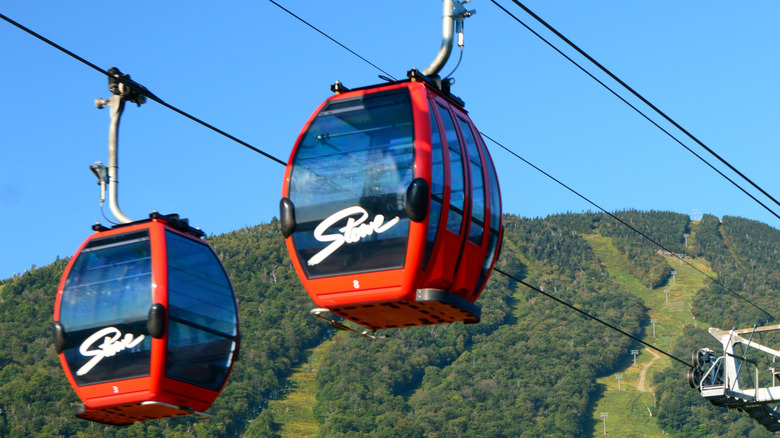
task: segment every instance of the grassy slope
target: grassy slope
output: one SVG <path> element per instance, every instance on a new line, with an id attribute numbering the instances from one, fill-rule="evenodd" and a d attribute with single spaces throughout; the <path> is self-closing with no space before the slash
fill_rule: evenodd
<path id="1" fill-rule="evenodd" d="M 289 379 L 291 390 L 278 400 L 269 401 L 268 409 L 273 413 L 275 421 L 281 424 L 280 436 L 294 438 L 314 437 L 318 435 L 319 426 L 312 414 L 312 410 L 316 402 L 316 374 L 323 356 L 333 345 L 333 338 L 307 351 L 308 360 L 293 369 L 293 372 Z"/>
<path id="2" fill-rule="evenodd" d="M 655 290 L 647 288 L 628 272 L 628 261 L 612 244 L 611 239 L 600 236 L 592 235 L 585 237 L 614 280 L 621 283 L 631 293 L 642 298 L 648 310 L 648 317 L 656 322 L 654 339 L 652 325 L 648 326 L 643 340 L 668 352 L 677 341 L 683 327 L 697 326 L 705 330 L 707 326 L 700 321 L 696 321 L 690 311 L 690 301 L 697 290 L 701 288 L 709 281 L 692 267 L 671 256 L 664 256 L 677 274 L 673 282 Z M 663 436 L 663 432 L 650 415 L 656 403 L 650 383 L 655 372 L 666 367 L 681 367 L 678 363 L 663 355 L 654 354 L 644 347 L 639 350 L 635 366 L 632 359 L 627 368 L 615 374 L 598 379 L 604 391 L 593 412 L 594 420 L 599 425 L 594 431 L 594 436 L 600 436 L 604 434 L 602 413 L 607 413 L 607 432 L 622 437 L 648 437 Z M 707 266 L 701 260 L 688 259 L 686 261 L 700 270 L 714 276 Z M 669 289 L 668 301 L 663 290 Z M 644 380 L 643 387 L 639 388 L 640 379 Z M 627 357 L 632 358 L 628 350 Z M 620 375 L 622 380 L 615 379 Z M 685 383 L 681 376 L 681 384 Z"/>
<path id="3" fill-rule="evenodd" d="M 628 273 L 628 260 L 613 246 L 610 238 L 594 235 L 584 236 L 608 271 L 613 279 L 644 300 L 650 319 L 656 320 L 656 337 L 653 339 L 652 326 L 648 326 L 645 341 L 667 351 L 676 343 L 682 326 L 697 326 L 704 330 L 708 327 L 704 322 L 695 320 L 690 311 L 689 303 L 696 291 L 704 286 L 708 280 L 693 268 L 673 257 L 664 256 L 677 273 L 675 281 L 661 288 L 653 290 L 642 285 L 637 278 Z M 650 437 L 663 436 L 663 432 L 647 410 L 654 411 L 654 396 L 650 383 L 655 372 L 663 368 L 681 366 L 665 356 L 651 353 L 647 348 L 641 348 L 634 367 L 629 350 L 626 352 L 629 366 L 617 374 L 602 377 L 598 380 L 604 391 L 593 411 L 595 425 L 594 436 L 603 436 L 603 420 L 600 413 L 608 413 L 606 420 L 608 433 L 614 436 L 629 437 Z M 332 341 L 328 341 L 309 351 L 309 360 L 295 369 L 290 379 L 293 388 L 280 400 L 270 401 L 268 409 L 272 410 L 276 422 L 283 424 L 280 433 L 283 437 L 315 437 L 318 432 L 318 426 L 311 413 L 316 400 L 315 376 L 323 353 L 331 346 Z M 710 275 L 715 275 L 703 261 L 687 258 L 688 262 Z M 637 386 L 644 373 L 644 391 L 639 391 Z M 669 300 L 667 305 L 664 289 L 669 289 Z M 616 375 L 622 375 L 619 392 Z M 529 269 L 534 264 L 528 262 Z M 685 383 L 681 376 L 681 384 Z"/>
<path id="4" fill-rule="evenodd" d="M 308 351 L 309 357 L 308 361 L 294 369 L 293 375 L 289 379 L 292 384 L 290 389 L 281 400 L 270 401 L 268 408 L 272 410 L 275 422 L 281 424 L 280 433 L 282 437 L 316 437 L 318 432 L 318 425 L 312 414 L 312 409 L 316 403 L 316 386 L 315 377 L 322 355 L 332 346 L 332 339 Z M 528 269 L 528 275 L 533 274 L 533 263 L 510 242 L 505 240 L 504 244 L 509 246 L 507 250 L 511 250 Z M 515 299 L 524 299 L 519 287 Z M 344 336 L 340 332 L 337 336 Z"/>

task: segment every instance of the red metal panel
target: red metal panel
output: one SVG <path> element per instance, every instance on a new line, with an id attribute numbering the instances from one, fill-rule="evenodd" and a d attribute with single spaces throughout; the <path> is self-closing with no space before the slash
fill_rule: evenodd
<path id="1" fill-rule="evenodd" d="M 481 134 L 472 123 L 472 129 L 474 132 L 480 152 L 484 158 L 483 163 L 483 167 L 486 183 L 486 193 L 489 197 L 486 199 L 485 234 L 486 240 L 483 244 L 487 250 L 485 257 L 492 257 L 491 260 L 486 260 L 487 269 L 484 264 L 482 269 L 486 269 L 485 277 L 482 283 L 477 285 L 478 289 L 474 290 L 474 296 L 477 298 L 482 291 L 498 258 L 500 252 L 503 235 L 503 218 L 501 208 L 501 197 L 500 190 L 494 164 L 489 151 L 485 145 Z M 496 247 L 492 253 L 490 251 L 490 236 L 495 230 L 498 230 Z M 494 177 L 492 182 L 490 177 L 491 173 Z M 494 203 L 497 211 L 494 211 Z M 497 223 L 493 223 L 495 218 Z"/>
<path id="2" fill-rule="evenodd" d="M 453 288 L 453 292 L 474 302 L 478 296 L 476 292 L 477 284 L 486 258 L 489 228 L 486 219 L 483 230 L 481 244 L 477 245 L 468 239 L 469 231 L 464 234 L 464 247 Z M 484 155 L 476 158 L 481 162 L 482 175 L 473 175 L 471 165 L 467 166 L 469 170 L 469 198 L 469 215 L 469 227 L 474 226 L 471 201 L 473 197 L 474 186 L 473 182 L 475 178 L 481 178 L 485 187 L 489 187 L 487 180 L 487 169 Z M 465 112 L 453 107 L 456 116 L 467 122 L 474 136 L 479 151 L 481 144 L 475 137 L 480 134 L 475 128 L 472 122 Z M 461 130 L 461 125 L 457 123 L 457 128 L 463 140 L 461 143 L 465 154 L 470 153 L 465 146 L 465 134 Z"/>
<path id="3" fill-rule="evenodd" d="M 74 371 L 70 369 L 65 359 L 64 353 L 60 353 L 59 358 L 69 382 L 80 399 L 89 407 L 98 407 L 113 404 L 115 400 L 120 403 L 126 403 L 139 397 L 151 397 L 150 389 L 151 383 L 150 377 L 145 377 L 83 386 L 79 386 L 73 377 Z M 102 238 L 147 229 L 149 224 L 141 224 L 94 233 L 85 240 L 70 260 L 65 270 L 59 285 L 55 305 L 54 320 L 59 322 L 62 296 L 66 280 L 79 254 L 89 242 L 96 238 Z"/>
<path id="4" fill-rule="evenodd" d="M 162 304 L 166 309 L 166 331 L 162 339 L 152 339 L 149 375 L 145 377 L 122 379 L 79 386 L 76 381 L 63 353 L 58 355 L 69 382 L 85 406 L 84 411 L 77 415 L 83 418 L 113 424 L 128 424 L 132 422 L 187 414 L 193 411 L 206 411 L 219 394 L 226 381 L 227 377 L 218 391 L 181 381 L 165 377 L 166 354 L 168 337 L 167 323 L 168 299 L 168 268 L 165 232 L 168 230 L 202 245 L 209 245 L 201 240 L 180 232 L 155 219 L 150 221 L 99 232 L 88 237 L 82 244 L 68 263 L 59 285 L 55 303 L 54 320 L 59 322 L 62 303 L 62 296 L 66 281 L 77 257 L 93 239 L 130 233 L 141 230 L 148 230 L 151 251 L 152 303 Z M 142 404 L 150 401 L 172 405 Z M 231 356 L 234 364 L 237 354 L 237 348 Z M 232 369 L 232 362 L 228 374 Z"/>
<path id="5" fill-rule="evenodd" d="M 152 398 L 147 400 L 157 400 L 161 392 L 160 384 L 165 372 L 167 338 L 168 334 L 167 325 L 168 295 L 168 274 L 167 253 L 165 243 L 165 228 L 158 222 L 148 223 L 152 248 L 152 282 L 153 303 L 162 304 L 166 310 L 166 326 L 165 335 L 160 339 L 152 339 L 152 350 L 150 370 L 150 380 L 149 393 Z"/>
<path id="6" fill-rule="evenodd" d="M 356 303 L 405 300 L 413 299 L 413 295 L 422 276 L 420 270 L 425 239 L 426 223 L 411 222 L 405 260 L 404 268 L 399 270 L 383 271 L 313 279 L 307 278 L 290 236 L 285 241 L 294 267 L 304 287 L 318 307 L 342 306 Z M 407 88 L 410 92 L 415 130 L 415 177 L 420 177 L 430 181 L 430 130 L 429 123 L 421 123 L 420 119 L 428 117 L 428 109 L 424 85 L 416 83 L 403 83 L 363 90 L 357 90 L 332 96 L 316 109 L 300 132 L 296 145 L 300 143 L 305 132 L 316 116 L 330 101 L 341 99 L 347 99 L 374 93 Z M 290 177 L 296 149 L 292 150 L 285 173 L 282 196 L 289 196 Z"/>
<path id="7" fill-rule="evenodd" d="M 440 222 L 431 260 L 426 273 L 425 280 L 419 287 L 431 288 L 443 290 L 450 290 L 453 283 L 455 273 L 463 242 L 463 226 L 460 234 L 455 234 L 448 230 L 446 225 L 450 210 L 451 184 L 452 173 L 449 153 L 447 153 L 448 144 L 443 134 L 441 144 L 444 151 L 443 155 L 444 167 L 444 194 Z M 430 92 L 432 101 L 449 109 L 449 104 L 434 93 Z M 436 115 L 436 119 L 441 127 L 443 117 L 449 117 L 449 114 L 441 114 L 438 107 L 434 111 Z M 434 106 L 432 102 L 431 106 L 432 110 Z M 436 128 L 443 132 L 443 129 Z"/>
<path id="8" fill-rule="evenodd" d="M 299 259 L 292 236 L 286 237 L 286 244 L 294 267 L 304 287 L 317 307 L 328 308 L 333 312 L 373 329 L 456 321 L 478 321 L 478 317 L 468 312 L 459 311 L 449 303 L 415 305 L 418 290 L 427 289 L 446 291 L 473 303 L 478 296 L 477 286 L 486 263 L 488 245 L 491 186 L 487 173 L 487 166 L 492 164 L 480 140 L 476 141 L 483 173 L 473 178 L 481 178 L 485 188 L 484 229 L 480 246 L 468 241 L 468 231 L 471 220 L 472 185 L 470 177 L 471 167 L 468 161 L 468 152 L 457 120 L 452 120 L 459 139 L 463 167 L 464 187 L 463 221 L 457 234 L 447 230 L 447 218 L 450 213 L 453 174 L 448 153 L 444 153 L 443 162 L 445 183 L 438 234 L 432 248 L 430 259 L 424 272 L 422 266 L 426 247 L 430 216 L 421 222 L 410 222 L 404 268 L 364 273 L 308 278 Z M 432 170 L 432 130 L 441 128 L 431 124 L 432 101 L 448 110 L 448 114 L 441 114 L 435 109 L 435 120 L 441 125 L 441 117 L 450 117 L 450 111 L 469 123 L 474 137 L 478 139 L 479 133 L 463 109 L 454 105 L 422 82 L 402 82 L 342 93 L 331 97 L 318 107 L 301 130 L 287 166 L 282 192 L 283 199 L 290 196 L 291 175 L 298 146 L 319 112 L 332 101 L 406 88 L 411 98 L 414 128 L 414 178 L 423 178 L 431 188 Z M 435 312 L 443 312 L 441 318 L 421 318 L 420 309 L 431 309 Z M 446 136 L 442 136 L 442 147 L 447 151 Z M 449 308 L 455 309 L 450 316 Z"/>

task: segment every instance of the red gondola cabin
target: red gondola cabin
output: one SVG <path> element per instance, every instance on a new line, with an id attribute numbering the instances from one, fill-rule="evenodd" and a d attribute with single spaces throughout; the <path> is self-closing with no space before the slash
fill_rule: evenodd
<path id="1" fill-rule="evenodd" d="M 82 245 L 67 265 L 57 293 L 54 315 L 55 348 L 70 383 L 84 404 L 76 409 L 76 416 L 99 422 L 119 425 L 146 420 L 190 414 L 201 414 L 213 403 L 227 380 L 236 356 L 239 341 L 236 299 L 229 278 L 212 248 L 200 238 L 203 233 L 190 227 L 174 216 L 163 216 L 155 213 L 147 220 L 107 229 L 100 227 Z"/>
<path id="2" fill-rule="evenodd" d="M 294 267 L 315 305 L 373 330 L 459 321 L 470 323 L 479 322 L 480 310 L 474 303 L 483 289 L 497 257 L 502 235 L 501 203 L 496 171 L 480 134 L 457 98 L 441 92 L 431 81 L 414 70 L 409 73 L 410 80 L 353 90 L 333 88 L 338 93 L 325 101 L 308 120 L 299 137 L 286 168 L 281 205 L 281 227 Z"/>

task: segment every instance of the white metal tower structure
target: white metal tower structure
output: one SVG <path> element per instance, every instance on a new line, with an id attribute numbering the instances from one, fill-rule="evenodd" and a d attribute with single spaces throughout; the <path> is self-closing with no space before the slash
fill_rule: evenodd
<path id="1" fill-rule="evenodd" d="M 727 331 L 711 327 L 708 332 L 722 343 L 724 354 L 718 358 L 711 349 L 703 348 L 693 353 L 693 367 L 688 373 L 688 380 L 691 387 L 699 390 L 702 396 L 709 400 L 713 405 L 725 407 L 747 413 L 772 432 L 780 432 L 780 413 L 777 409 L 780 402 L 780 387 L 776 380 L 777 374 L 774 364 L 780 355 L 780 351 L 760 344 L 753 339 L 756 334 L 780 331 L 780 324 Z M 760 377 L 759 370 L 766 371 Z M 743 335 L 750 335 L 746 339 Z"/>

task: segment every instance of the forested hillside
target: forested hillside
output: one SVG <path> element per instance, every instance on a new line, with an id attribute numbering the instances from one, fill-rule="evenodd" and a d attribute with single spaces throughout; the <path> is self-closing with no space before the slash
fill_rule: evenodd
<path id="1" fill-rule="evenodd" d="M 596 380 L 631 367 L 631 350 L 645 347 L 495 272 L 481 297 L 482 323 L 474 325 L 438 325 L 389 331 L 386 339 L 370 340 L 334 330 L 307 314 L 312 305 L 290 264 L 276 220 L 209 239 L 231 275 L 239 302 L 242 338 L 238 360 L 225 390 L 209 411 L 212 421 L 181 418 L 140 423 L 119 429 L 73 418 L 72 405 L 79 402 L 61 370 L 50 336 L 55 291 L 66 260 L 27 272 L 0 285 L 0 436 L 188 436 L 281 436 L 285 422 L 267 407 L 269 402 L 296 389 L 288 380 L 294 367 L 307 361 L 307 352 L 329 339 L 328 348 L 321 351 L 312 411 L 319 437 L 594 436 L 601 432 L 596 406 L 608 389 Z M 604 214 L 584 213 L 533 219 L 507 215 L 499 268 L 651 344 L 650 305 L 636 287 L 659 293 L 670 285 L 675 267 L 654 244 Z M 690 302 L 690 318 L 678 322 L 673 345 L 658 346 L 687 361 L 694 349 L 707 346 L 720 353 L 720 345 L 706 333 L 707 323 L 723 328 L 746 327 L 772 320 L 780 311 L 774 296 L 780 282 L 777 255 L 780 250 L 780 231 L 763 224 L 735 217 L 706 216 L 694 223 L 684 215 L 666 212 L 621 211 L 617 216 L 668 250 L 708 265 L 731 292 L 705 278 Z M 666 361 L 650 370 L 655 398 L 653 428 L 675 436 L 772 436 L 748 416 L 713 407 L 687 386 L 684 366 Z M 616 249 L 617 260 L 604 261 L 595 254 L 591 236 Z M 629 280 L 611 275 L 606 263 L 619 263 Z M 655 436 L 639 427 L 632 436 Z"/>

